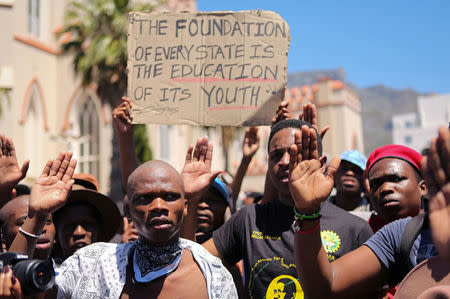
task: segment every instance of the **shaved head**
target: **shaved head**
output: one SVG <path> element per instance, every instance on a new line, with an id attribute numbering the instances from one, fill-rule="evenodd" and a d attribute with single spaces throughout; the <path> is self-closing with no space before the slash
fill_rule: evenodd
<path id="1" fill-rule="evenodd" d="M 137 183 L 141 183 L 150 179 L 160 178 L 168 176 L 171 180 L 175 181 L 183 186 L 183 196 L 184 194 L 184 186 L 182 177 L 180 173 L 173 167 L 169 164 L 163 161 L 159 160 L 152 160 L 146 162 L 135 169 L 129 177 L 127 187 L 128 191 L 127 193 L 129 201 L 131 200 L 130 193 L 135 187 Z"/>

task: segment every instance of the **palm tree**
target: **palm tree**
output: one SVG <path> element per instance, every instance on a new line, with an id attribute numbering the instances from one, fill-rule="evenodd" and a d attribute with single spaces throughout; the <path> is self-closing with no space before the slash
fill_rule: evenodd
<path id="1" fill-rule="evenodd" d="M 83 85 L 86 86 L 93 82 L 98 86 L 97 93 L 102 101 L 110 103 L 114 106 L 120 103 L 120 98 L 126 92 L 127 78 L 126 72 L 127 58 L 128 11 L 145 10 L 150 11 L 154 9 L 154 5 L 144 4 L 130 5 L 128 0 L 91 0 L 89 1 L 73 1 L 69 4 L 66 14 L 66 23 L 59 34 L 70 33 L 70 38 L 61 45 L 64 51 L 74 51 L 73 65 L 75 73 L 81 76 Z"/>
<path id="2" fill-rule="evenodd" d="M 69 38 L 63 38 L 62 50 L 73 54 L 73 68 L 76 74 L 80 76 L 84 87 L 94 82 L 97 86 L 97 93 L 103 104 L 108 103 L 115 108 L 120 102 L 121 97 L 125 94 L 127 86 L 127 76 L 126 72 L 127 60 L 127 45 L 128 11 L 152 11 L 156 6 L 149 4 L 131 4 L 129 0 L 94 0 L 78 1 L 74 0 L 67 7 L 65 24 L 59 34 L 60 36 L 64 34 Z M 113 148 L 111 182 L 111 195 L 117 201 L 122 199 L 121 178 L 118 158 L 117 139 L 115 131 L 112 142 Z M 146 136 L 143 128 L 136 130 L 135 138 L 140 138 Z M 148 156 L 150 149 L 141 151 Z"/>

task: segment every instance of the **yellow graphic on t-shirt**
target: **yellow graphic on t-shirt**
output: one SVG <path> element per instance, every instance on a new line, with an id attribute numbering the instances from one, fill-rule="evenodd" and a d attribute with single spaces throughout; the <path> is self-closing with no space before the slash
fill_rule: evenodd
<path id="1" fill-rule="evenodd" d="M 324 249 L 327 254 L 329 261 L 334 261 L 335 259 L 334 255 L 330 254 L 336 252 L 340 248 L 341 244 L 340 237 L 334 232 L 330 230 L 325 230 L 327 231 L 321 231 L 321 236 L 322 242 Z"/>
<path id="2" fill-rule="evenodd" d="M 295 278 L 296 268 L 295 263 L 286 261 L 285 258 L 279 257 L 275 257 L 271 258 L 266 258 L 258 260 L 249 271 L 249 276 L 248 291 L 251 299 L 262 298 L 264 293 L 260 293 L 255 297 L 254 290 L 255 284 L 266 271 L 269 271 L 272 280 L 267 286 L 264 282 L 265 298 L 303 299 L 303 291 L 297 278 Z M 277 273 L 278 276 L 272 275 L 274 267 L 278 268 Z M 259 291 L 263 291 L 260 288 Z"/>
<path id="3" fill-rule="evenodd" d="M 252 231 L 251 238 L 256 239 L 264 240 L 266 239 L 275 240 L 279 240 L 282 238 L 279 236 L 275 236 L 265 235 L 264 236 L 262 232 L 257 231 L 253 230 L 255 231 Z"/>
<path id="4" fill-rule="evenodd" d="M 269 299 L 279 298 L 280 299 L 303 299 L 304 295 L 299 283 L 297 279 L 289 275 L 280 275 L 271 281 L 267 290 L 266 294 L 266 298 Z M 285 287 L 293 282 L 295 286 L 295 292 L 288 293 Z"/>

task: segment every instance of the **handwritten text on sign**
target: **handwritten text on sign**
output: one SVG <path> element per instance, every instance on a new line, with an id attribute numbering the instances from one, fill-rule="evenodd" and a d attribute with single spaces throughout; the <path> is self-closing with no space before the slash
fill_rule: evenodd
<path id="1" fill-rule="evenodd" d="M 284 93 L 289 42 L 289 26 L 278 14 L 267 11 L 251 11 L 245 12 L 184 13 L 131 13 L 129 19 L 128 51 L 129 55 L 128 68 L 128 93 L 133 101 L 133 109 L 136 123 L 189 124 L 210 125 L 268 125 Z"/>

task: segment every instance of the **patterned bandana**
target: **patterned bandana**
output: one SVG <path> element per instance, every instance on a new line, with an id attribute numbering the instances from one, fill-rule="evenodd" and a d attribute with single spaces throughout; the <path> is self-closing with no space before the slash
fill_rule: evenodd
<path id="1" fill-rule="evenodd" d="M 136 245 L 133 260 L 134 277 L 137 282 L 149 282 L 155 279 L 168 274 L 175 270 L 178 266 L 181 259 L 181 254 L 182 250 L 180 246 L 180 241 L 163 247 L 155 247 L 138 239 Z"/>

